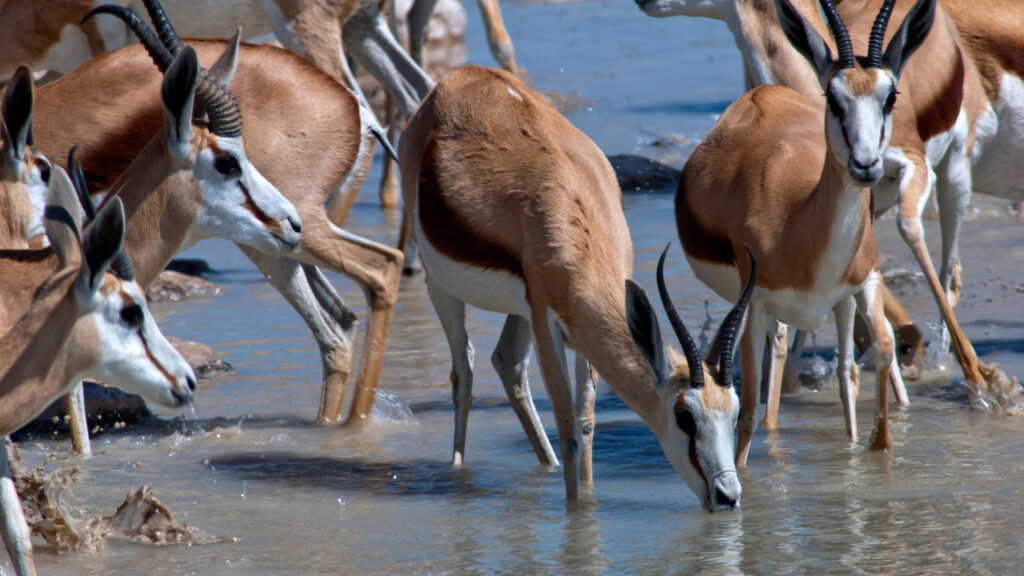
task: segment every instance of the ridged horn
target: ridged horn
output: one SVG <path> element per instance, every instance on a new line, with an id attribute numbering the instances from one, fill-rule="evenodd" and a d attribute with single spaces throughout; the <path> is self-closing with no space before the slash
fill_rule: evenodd
<path id="1" fill-rule="evenodd" d="M 748 245 L 743 244 L 751 261 L 751 269 L 748 281 L 737 302 L 724 319 L 714 340 L 708 351 L 706 360 L 709 364 L 718 363 L 719 368 L 718 383 L 723 386 L 732 386 L 732 363 L 737 333 L 749 303 L 757 277 L 757 261 Z"/>
<path id="2" fill-rule="evenodd" d="M 879 68 L 883 67 L 882 57 L 883 57 L 884 38 L 888 23 L 891 15 L 895 0 L 887 0 L 883 5 L 878 14 L 873 24 L 869 38 L 867 56 L 865 63 L 865 67 L 870 67 Z"/>
<path id="3" fill-rule="evenodd" d="M 828 22 L 829 27 L 836 42 L 838 55 L 838 65 L 840 69 L 855 67 L 855 60 L 851 42 L 848 31 L 830 0 L 819 0 L 820 4 Z"/>
<path id="4" fill-rule="evenodd" d="M 183 44 L 170 22 L 161 4 L 156 0 L 143 0 L 144 5 L 148 13 L 154 29 L 162 44 L 175 56 L 181 48 Z"/>
<path id="5" fill-rule="evenodd" d="M 704 372 L 697 346 L 688 331 L 673 304 L 669 295 L 664 278 L 664 266 L 671 243 L 668 243 L 663 251 L 659 260 L 656 274 L 659 293 L 662 303 L 674 332 L 682 347 L 690 369 L 690 385 L 694 388 L 701 388 L 704 383 Z"/>
<path id="6" fill-rule="evenodd" d="M 197 107 L 206 111 L 209 118 L 209 128 L 212 133 L 225 137 L 240 137 L 242 133 L 242 123 L 240 109 L 232 93 L 207 73 L 205 69 L 201 68 L 196 93 Z M 94 15 L 103 13 L 115 16 L 124 21 L 139 39 L 161 72 L 165 72 L 183 45 L 160 7 L 156 4 L 165 29 L 160 38 L 136 15 L 128 9 L 114 5 L 102 5 L 90 11 L 83 20 L 83 23 Z M 163 37 L 167 38 L 171 45 L 162 42 Z M 147 0 L 147 8 L 154 2 Z"/>

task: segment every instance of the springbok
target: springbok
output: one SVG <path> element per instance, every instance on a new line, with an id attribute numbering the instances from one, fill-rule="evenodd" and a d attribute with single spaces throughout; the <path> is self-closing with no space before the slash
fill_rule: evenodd
<path id="1" fill-rule="evenodd" d="M 456 413 L 453 464 L 463 464 L 471 395 L 473 350 L 465 330 L 465 304 L 509 315 L 491 360 L 543 464 L 555 462 L 530 398 L 526 365 L 533 340 L 556 420 L 567 500 L 577 500 L 579 483 L 592 484 L 591 451 L 595 391 L 591 363 L 623 401 L 654 431 L 670 461 L 708 511 L 731 508 L 739 503 L 741 487 L 733 465 L 734 430 L 739 404 L 726 369 L 719 373 L 715 361 L 730 365 L 735 333 L 747 306 L 741 299 L 720 329 L 712 356 L 702 362 L 684 329 L 678 334 L 687 353 L 685 361 L 665 351 L 655 314 L 643 290 L 631 280 L 632 246 L 622 209 L 621 193 L 611 167 L 596 145 L 508 72 L 468 66 L 444 76 L 406 126 L 399 148 L 403 200 L 420 246 L 430 296 L 448 339 L 453 361 L 451 377 Z M 576 399 L 574 407 L 564 347 L 576 349 Z"/>
<path id="2" fill-rule="evenodd" d="M 118 198 L 108 202 L 82 234 L 79 228 L 81 209 L 66 172 L 56 166 L 51 173 L 52 187 L 45 213 L 44 225 L 52 248 L 28 251 L 0 251 L 0 293 L 27 295 L 21 317 L 0 336 L 0 436 L 6 436 L 24 425 L 84 377 L 120 386 L 166 406 L 179 407 L 191 401 L 196 379 L 190 366 L 162 335 L 147 308 L 144 293 L 134 280 L 130 264 L 121 251 L 125 227 L 123 206 Z M 6 441 L 0 450 L 0 507 L 3 511 L 3 536 L 17 575 L 35 574 L 29 533 L 7 462 Z"/>
<path id="3" fill-rule="evenodd" d="M 927 37 L 934 13 L 934 0 L 919 0 L 908 13 L 883 52 L 883 41 L 893 0 L 878 13 L 869 38 L 867 57 L 855 58 L 849 34 L 829 0 L 820 0 L 837 46 L 837 61 L 823 39 L 788 0 L 776 0 L 779 21 L 790 42 L 812 65 L 829 102 L 825 110 L 791 89 L 772 85 L 755 88 L 732 104 L 686 163 L 676 195 L 677 227 L 688 259 L 697 277 L 723 297 L 734 299 L 743 281 L 745 254 L 738 248 L 747 243 L 761 263 L 749 319 L 740 345 L 742 362 L 742 411 L 736 461 L 745 465 L 756 423 L 767 322 L 769 317 L 802 329 L 813 329 L 825 322 L 830 309 L 835 313 L 839 342 L 838 374 L 848 436 L 856 440 L 855 402 L 859 374 L 853 359 L 852 319 L 858 304 L 874 333 L 874 355 L 877 383 L 877 413 L 872 448 L 887 449 L 891 446 L 887 415 L 887 388 L 890 375 L 902 385 L 893 354 L 893 336 L 878 294 L 880 271 L 872 224 L 872 187 L 883 174 L 883 158 L 895 129 L 893 118 L 897 82 L 910 56 Z"/>
<path id="4" fill-rule="evenodd" d="M 169 72 L 161 90 L 166 125 L 157 134 L 147 133 L 149 143 L 135 155 L 133 164 L 110 189 L 110 194 L 121 196 L 129 216 L 127 250 L 138 271 L 141 285 L 145 286 L 152 282 L 178 251 L 203 238 L 214 236 L 234 241 L 255 250 L 276 255 L 289 255 L 299 247 L 301 220 L 295 207 L 263 177 L 247 158 L 239 108 L 230 92 L 204 71 L 200 71 L 196 54 L 190 50 L 172 65 L 170 54 L 152 37 L 154 61 Z M 76 451 L 89 454 L 81 392 L 77 390 L 65 402 L 73 416 L 73 442 Z M 193 124 L 194 109 L 202 109 L 210 121 Z M 237 46 L 231 45 L 224 57 L 230 62 Z M 46 93 L 59 92 L 68 86 L 47 87 Z M 72 90 L 61 97 L 73 99 L 81 94 Z M 117 114 L 106 104 L 97 104 L 109 114 Z M 148 97 L 152 101 L 156 93 L 154 89 Z"/>
<path id="5" fill-rule="evenodd" d="M 50 164 L 44 156 L 38 154 L 31 142 L 34 89 L 32 77 L 27 67 L 19 67 L 15 72 L 3 96 L 0 135 L 2 146 L 0 150 L 0 231 L 0 248 L 11 249 L 28 248 L 30 240 L 45 234 L 42 223 L 42 214 L 52 172 Z"/>
<path id="6" fill-rule="evenodd" d="M 952 312 L 960 290 L 957 248 L 960 224 L 970 197 L 973 175 L 980 175 L 978 156 L 984 157 L 986 132 L 983 95 L 978 69 L 968 50 L 963 49 L 953 21 L 942 8 L 945 2 L 936 8 L 935 24 L 915 57 L 916 64 L 900 80 L 898 90 L 903 96 L 893 112 L 894 133 L 884 161 L 885 177 L 874 186 L 876 215 L 898 203 L 898 229 L 920 265 L 939 308 L 944 326 L 940 336 L 945 350 L 950 340 L 966 380 L 974 388 L 993 378 L 994 369 L 981 364 Z M 749 84 L 777 83 L 789 86 L 811 100 L 824 103 L 813 68 L 793 61 L 801 57 L 782 37 L 782 31 L 768 0 L 731 0 L 700 4 L 683 0 L 637 0 L 642 9 L 652 16 L 697 15 L 726 20 L 743 54 Z M 920 331 L 883 285 L 886 313 L 903 343 L 899 355 L 904 364 L 923 356 L 923 340 Z M 942 252 L 940 273 L 936 274 L 926 247 L 920 218 L 934 184 L 941 217 Z M 866 36 L 882 1 L 845 0 L 838 8 L 856 42 Z M 796 3 L 803 14 L 818 13 L 807 0 Z M 775 410 L 770 409 L 765 423 L 773 429 Z M 908 2 L 895 7 L 896 14 L 905 13 Z M 773 396 L 768 405 L 777 407 L 777 396 Z"/>
<path id="7" fill-rule="evenodd" d="M 303 226 L 298 253 L 271 255 L 246 247 L 241 248 L 311 328 L 320 350 L 324 369 L 323 391 L 317 423 L 338 422 L 351 364 L 357 321 L 317 266 L 348 275 L 365 290 L 370 311 L 362 373 L 355 395 L 349 422 L 362 422 L 371 412 L 401 275 L 402 255 L 397 250 L 343 231 L 331 223 L 324 206 L 346 215 L 363 180 L 374 136 L 361 121 L 358 103 L 349 91 L 296 54 L 278 48 L 242 44 L 232 81 L 232 92 L 244 113 L 243 139 L 249 161 L 275 183 L 300 214 Z M 66 158 L 70 148 L 78 144 L 92 193 L 110 189 L 164 122 L 164 113 L 152 97 L 159 89 L 162 78 L 142 46 L 129 46 L 100 56 L 61 79 L 41 87 L 37 92 L 35 137 L 38 147 L 52 157 Z M 225 41 L 189 41 L 207 67 L 226 49 Z M 176 227 L 175 235 L 186 231 L 185 222 L 168 220 L 148 211 L 147 225 Z M 183 211 L 198 208 L 193 202 L 181 202 Z"/>

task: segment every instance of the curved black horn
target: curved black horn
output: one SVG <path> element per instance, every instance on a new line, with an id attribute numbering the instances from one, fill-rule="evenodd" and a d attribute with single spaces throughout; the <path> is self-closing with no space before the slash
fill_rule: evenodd
<path id="1" fill-rule="evenodd" d="M 677 312 L 672 302 L 664 280 L 664 266 L 667 254 L 672 243 L 668 243 L 663 251 L 659 260 L 656 273 L 659 294 L 673 330 L 682 347 L 690 369 L 690 385 L 694 388 L 700 388 L 704 383 L 704 373 L 698 349 L 696 345 Z"/>
<path id="2" fill-rule="evenodd" d="M 723 321 L 715 338 L 708 351 L 707 362 L 712 363 L 717 362 L 719 366 L 718 384 L 725 386 L 732 386 L 732 362 L 737 332 L 747 309 L 757 277 L 757 261 L 748 245 L 744 244 L 751 261 L 751 269 L 748 281 L 738 300 Z"/>
<path id="3" fill-rule="evenodd" d="M 85 221 L 83 228 L 94 220 L 97 213 L 97 209 L 88 192 L 82 164 L 76 159 L 77 145 L 69 151 L 68 158 L 69 176 L 83 209 L 85 216 Z M 114 275 L 126 281 L 134 281 L 134 274 L 131 262 L 122 248 L 110 263 L 110 270 Z"/>
<path id="4" fill-rule="evenodd" d="M 137 37 L 161 72 L 165 72 L 173 60 L 173 55 L 167 50 L 153 31 L 132 11 L 121 6 L 113 5 L 101 5 L 90 11 L 83 19 L 81 23 L 83 24 L 97 14 L 108 14 L 119 18 L 128 26 Z"/>
<path id="5" fill-rule="evenodd" d="M 196 98 L 200 108 L 204 109 L 208 114 L 210 131 L 217 135 L 227 137 L 240 137 L 242 133 L 241 113 L 236 100 L 231 92 L 207 73 L 205 69 L 201 69 L 196 90 Z M 102 13 L 114 15 L 124 21 L 139 39 L 161 72 L 165 72 L 182 45 L 159 6 L 159 13 L 177 44 L 172 50 L 166 47 L 153 31 L 136 15 L 128 9 L 114 5 L 102 5 L 89 12 L 83 20 L 83 23 L 94 15 Z"/>
<path id="6" fill-rule="evenodd" d="M 170 51 L 172 55 L 176 55 L 182 48 L 183 44 L 170 22 L 164 10 L 158 0 L 145 0 L 143 2 L 148 13 L 154 29 L 163 45 Z"/>
<path id="7" fill-rule="evenodd" d="M 873 24 L 869 38 L 867 56 L 865 67 L 881 68 L 883 65 L 882 59 L 883 55 L 883 48 L 885 32 L 890 18 L 895 0 L 887 0 L 883 5 Z"/>
<path id="8" fill-rule="evenodd" d="M 67 162 L 70 179 L 77 194 L 85 215 L 86 222 L 92 221 L 96 215 L 96 206 L 89 194 L 81 162 L 76 157 L 78 145 L 74 145 L 69 152 Z"/>
<path id="9" fill-rule="evenodd" d="M 829 0 L 819 0 L 833 36 L 836 42 L 838 55 L 838 64 L 840 69 L 847 68 L 851 68 L 855 66 L 855 60 L 851 42 L 846 28 L 835 8 Z"/>
<path id="10" fill-rule="evenodd" d="M 242 120 L 239 106 L 233 94 L 225 86 L 211 77 L 204 69 L 200 71 L 198 84 L 196 90 L 196 98 L 203 106 L 208 114 L 210 131 L 217 135 L 227 137 L 240 137 L 242 133 Z"/>

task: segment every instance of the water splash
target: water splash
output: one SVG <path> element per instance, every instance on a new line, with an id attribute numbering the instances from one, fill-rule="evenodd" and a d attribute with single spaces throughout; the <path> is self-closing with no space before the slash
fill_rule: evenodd
<path id="1" fill-rule="evenodd" d="M 396 395 L 380 388 L 377 394 L 373 410 L 372 417 L 375 421 L 399 424 L 419 424 L 419 421 L 413 413 L 408 404 Z"/>

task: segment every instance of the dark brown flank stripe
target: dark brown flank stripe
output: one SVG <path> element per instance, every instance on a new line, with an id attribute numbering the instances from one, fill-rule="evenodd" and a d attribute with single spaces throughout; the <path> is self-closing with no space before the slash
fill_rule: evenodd
<path id="1" fill-rule="evenodd" d="M 678 231 L 681 243 L 689 257 L 714 263 L 732 265 L 736 259 L 732 245 L 726 236 L 714 232 L 705 226 L 691 209 L 687 197 L 685 186 L 686 179 L 685 171 L 690 168 L 689 163 L 684 169 L 684 174 L 680 177 L 675 200 L 675 212 Z"/>
<path id="2" fill-rule="evenodd" d="M 440 152 L 436 137 L 432 136 L 424 149 L 418 183 L 418 210 L 421 226 L 431 246 L 448 258 L 483 269 L 500 270 L 522 277 L 523 273 L 521 262 L 510 250 L 477 233 L 446 202 L 450 195 L 444 190 L 436 170 L 437 157 Z"/>
<path id="3" fill-rule="evenodd" d="M 918 116 L 918 132 L 924 142 L 951 129 L 959 115 L 963 101 L 963 95 L 965 68 L 962 58 L 968 57 L 958 48 L 961 58 L 957 60 L 957 65 L 953 75 L 942 91 L 940 97 L 935 99 L 931 106 Z"/>

